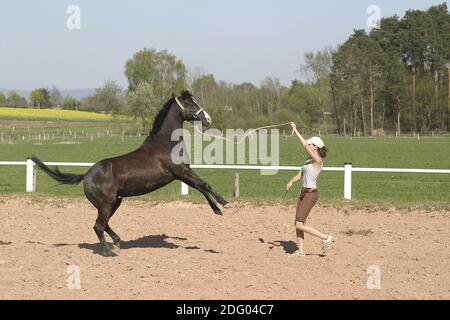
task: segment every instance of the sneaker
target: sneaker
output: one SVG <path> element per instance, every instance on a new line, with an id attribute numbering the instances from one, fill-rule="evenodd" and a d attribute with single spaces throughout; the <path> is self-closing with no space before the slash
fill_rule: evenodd
<path id="1" fill-rule="evenodd" d="M 306 255 L 305 253 L 301 252 L 298 250 L 296 250 L 296 251 L 288 255 L 290 257 L 305 257 Z"/>
<path id="2" fill-rule="evenodd" d="M 322 243 L 322 255 L 325 256 L 327 255 L 327 252 L 329 247 L 331 243 L 333 238 L 332 237 L 331 235 L 328 235 L 327 239 L 323 240 Z"/>

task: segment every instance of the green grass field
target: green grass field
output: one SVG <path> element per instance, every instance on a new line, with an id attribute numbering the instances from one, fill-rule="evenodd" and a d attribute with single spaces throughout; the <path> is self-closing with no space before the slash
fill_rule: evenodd
<path id="1" fill-rule="evenodd" d="M 138 147 L 144 138 L 126 134 L 123 141 L 117 127 L 108 129 L 104 127 L 81 127 L 68 129 L 49 128 L 29 129 L 2 130 L 3 134 L 17 135 L 13 142 L 0 144 L 0 161 L 25 160 L 28 155 L 35 154 L 45 161 L 80 162 L 93 162 L 128 152 Z M 363 137 L 357 138 L 328 136 L 323 138 L 329 148 L 329 155 L 326 159 L 325 166 L 342 166 L 346 162 L 352 162 L 354 167 L 407 168 L 419 168 L 450 169 L 450 136 L 421 137 L 420 141 L 407 137 L 398 139 L 390 137 L 382 138 Z M 353 203 L 372 204 L 419 205 L 423 204 L 446 205 L 450 203 L 450 175 L 438 174 L 374 173 L 353 173 Z M 261 176 L 259 171 L 216 170 L 205 169 L 196 171 L 226 198 L 232 199 L 234 190 L 234 174 L 239 171 L 241 182 L 241 200 L 250 201 L 280 201 L 284 195 L 286 182 L 296 173 L 283 171 L 271 176 Z M 25 185 L 25 166 L 0 166 L 0 194 L 24 193 Z M 343 172 L 324 172 L 320 175 L 319 186 L 323 203 L 343 201 Z M 81 184 L 77 186 L 59 185 L 41 172 L 37 174 L 37 192 L 50 195 L 69 197 L 84 197 Z M 281 138 L 280 147 L 280 165 L 300 165 L 307 156 L 295 138 Z M 169 200 L 180 198 L 180 183 L 176 181 L 162 189 L 143 197 L 144 198 Z M 300 186 L 296 185 L 288 194 L 288 203 L 296 200 Z M 202 195 L 191 189 L 187 200 L 199 201 L 202 199 Z M 82 173 L 88 168 L 60 168 L 66 172 Z M 48 139 L 44 141 L 44 134 Z"/>

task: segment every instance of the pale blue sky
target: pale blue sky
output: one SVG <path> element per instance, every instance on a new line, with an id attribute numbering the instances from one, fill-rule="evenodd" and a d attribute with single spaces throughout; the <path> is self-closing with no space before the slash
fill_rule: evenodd
<path id="1" fill-rule="evenodd" d="M 369 5 L 379 5 L 382 17 L 397 13 L 401 17 L 408 8 L 425 9 L 445 0 L 404 0 L 400 1 L 384 0 L 315 1 L 273 0 L 226 0 L 221 1 L 193 0 L 142 1 L 136 0 L 121 1 L 91 0 L 41 0 L 37 1 L 11 0 L 2 0 L 0 6 L 0 88 L 29 90 L 38 87 L 55 85 L 61 89 L 77 89 L 99 87 L 108 79 L 115 80 L 125 87 L 127 83 L 123 73 L 125 61 L 137 51 L 145 47 L 167 49 L 179 57 L 192 70 L 198 68 L 214 74 L 216 79 L 237 83 L 248 81 L 258 84 L 267 76 L 278 77 L 284 85 L 298 77 L 297 71 L 304 53 L 339 44 L 351 34 L 353 29 L 366 28 L 367 15 L 366 10 Z M 81 30 L 71 31 L 66 28 L 67 6 L 76 3 L 81 9 Z"/>

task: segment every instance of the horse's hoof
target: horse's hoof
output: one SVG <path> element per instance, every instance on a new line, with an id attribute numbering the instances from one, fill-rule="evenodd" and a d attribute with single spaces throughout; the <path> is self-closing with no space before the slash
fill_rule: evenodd
<path id="1" fill-rule="evenodd" d="M 222 210 L 216 210 L 215 209 L 214 214 L 219 215 L 223 216 L 221 215 L 223 215 L 221 211 Z"/>
<path id="2" fill-rule="evenodd" d="M 120 250 L 121 244 L 120 240 L 119 242 L 117 242 L 113 243 L 113 249 L 115 249 Z"/>
<path id="3" fill-rule="evenodd" d="M 232 203 L 227 203 L 222 207 L 226 209 L 234 208 L 236 206 Z"/>

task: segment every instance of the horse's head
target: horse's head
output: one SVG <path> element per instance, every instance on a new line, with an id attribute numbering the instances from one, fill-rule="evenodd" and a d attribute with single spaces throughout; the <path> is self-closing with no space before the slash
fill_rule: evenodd
<path id="1" fill-rule="evenodd" d="M 192 122 L 197 121 L 201 121 L 203 127 L 207 128 L 212 124 L 212 120 L 208 113 L 196 102 L 192 94 L 188 91 L 184 91 L 179 97 L 174 97 L 176 102 L 182 111 L 183 120 Z"/>

